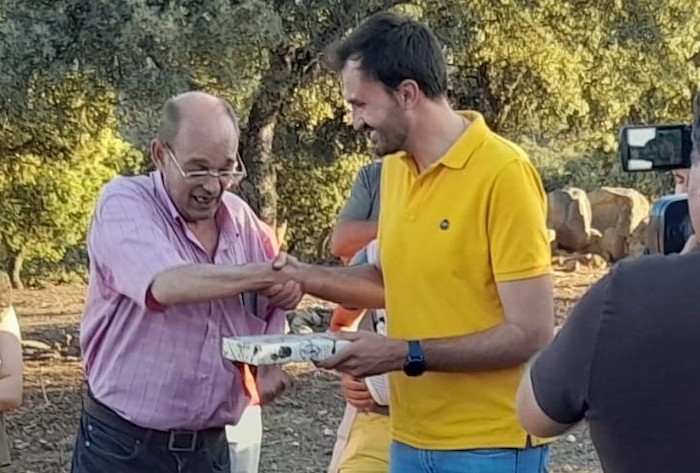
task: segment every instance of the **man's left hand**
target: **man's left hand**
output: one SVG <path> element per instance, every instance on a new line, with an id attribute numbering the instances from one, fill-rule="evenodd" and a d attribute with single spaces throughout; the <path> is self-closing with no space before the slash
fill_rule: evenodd
<path id="1" fill-rule="evenodd" d="M 261 366 L 257 367 L 256 378 L 256 383 L 261 402 L 263 404 L 269 403 L 285 391 L 289 389 L 293 384 L 292 379 L 288 374 L 279 367 L 274 366 Z"/>
<path id="2" fill-rule="evenodd" d="M 370 331 L 359 331 L 357 332 L 342 332 L 335 335 L 338 339 L 350 340 L 352 344 L 333 356 L 317 363 L 317 366 L 326 369 L 334 369 L 355 377 L 360 378 L 401 370 L 408 352 L 407 342 L 401 340 L 391 339 Z"/>
<path id="3" fill-rule="evenodd" d="M 261 294 L 269 299 L 271 305 L 286 310 L 292 310 L 297 307 L 304 295 L 304 291 L 302 285 L 298 282 L 292 279 L 290 279 L 283 284 L 276 284 L 262 291 Z"/>

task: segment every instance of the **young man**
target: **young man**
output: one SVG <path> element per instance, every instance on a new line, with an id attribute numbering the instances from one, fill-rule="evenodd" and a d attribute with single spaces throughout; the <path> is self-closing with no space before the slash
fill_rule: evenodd
<path id="1" fill-rule="evenodd" d="M 390 372 L 390 403 L 393 440 L 390 455 L 391 473 L 475 471 L 539 473 L 545 471 L 549 451 L 543 440 L 529 436 L 518 423 L 514 397 L 525 362 L 549 342 L 553 334 L 553 299 L 550 252 L 546 224 L 546 196 L 539 176 L 522 149 L 492 132 L 478 112 L 454 112 L 447 99 L 447 73 L 440 46 L 428 27 L 395 14 L 381 13 L 370 18 L 328 52 L 327 63 L 341 75 L 344 95 L 352 108 L 354 129 L 367 135 L 378 156 L 384 156 L 381 185 L 381 212 L 378 226 L 380 264 L 341 268 L 320 268 L 301 264 L 284 254 L 274 264 L 279 271 L 295 275 L 309 293 L 354 307 L 387 307 L 388 337 L 363 331 L 338 335 L 354 341 L 349 348 L 318 365 L 360 377 Z"/>

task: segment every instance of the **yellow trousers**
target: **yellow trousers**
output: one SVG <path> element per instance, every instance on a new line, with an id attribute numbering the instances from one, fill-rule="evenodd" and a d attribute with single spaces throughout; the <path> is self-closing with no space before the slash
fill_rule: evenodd
<path id="1" fill-rule="evenodd" d="M 384 415 L 371 413 L 357 413 L 352 425 L 345 448 L 339 462 L 338 473 L 388 473 L 388 461 L 391 437 L 389 417 Z"/>

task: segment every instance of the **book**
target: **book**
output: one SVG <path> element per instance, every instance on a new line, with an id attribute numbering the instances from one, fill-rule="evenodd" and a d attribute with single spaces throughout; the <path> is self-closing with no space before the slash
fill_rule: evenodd
<path id="1" fill-rule="evenodd" d="M 350 345 L 350 341 L 335 338 L 332 334 L 313 333 L 309 334 L 261 335 L 230 337 L 223 337 L 223 356 L 230 361 L 244 363 L 255 366 L 266 365 L 280 365 L 298 362 L 314 362 L 321 361 L 334 355 Z"/>

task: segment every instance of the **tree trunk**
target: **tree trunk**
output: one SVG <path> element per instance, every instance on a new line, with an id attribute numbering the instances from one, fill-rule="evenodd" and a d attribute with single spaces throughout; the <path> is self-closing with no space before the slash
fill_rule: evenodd
<path id="1" fill-rule="evenodd" d="M 239 190 L 242 198 L 251 206 L 261 220 L 275 228 L 277 223 L 276 218 L 277 205 L 276 174 L 273 165 L 273 147 L 274 135 L 283 99 L 293 87 L 294 82 L 286 58 L 285 50 L 281 49 L 273 52 L 268 70 L 262 80 L 251 109 L 242 142 L 242 156 L 248 171 L 248 178 L 242 182 Z"/>
<path id="2" fill-rule="evenodd" d="M 20 277 L 23 264 L 24 256 L 22 251 L 11 255 L 10 260 L 10 267 L 9 267 L 12 286 L 16 289 L 23 289 L 24 287 Z"/>

